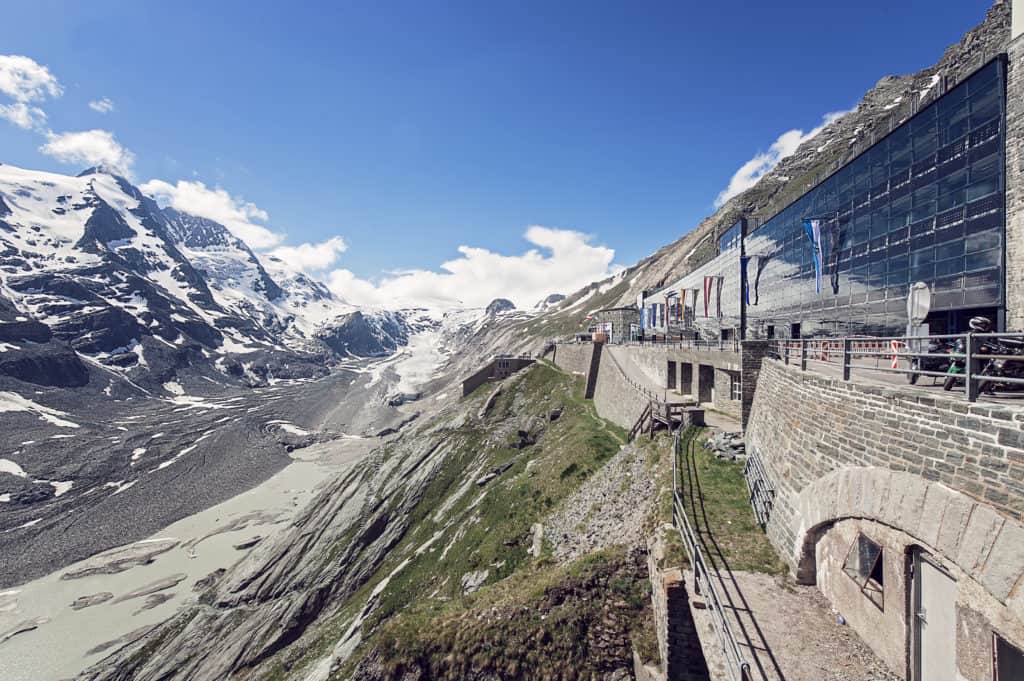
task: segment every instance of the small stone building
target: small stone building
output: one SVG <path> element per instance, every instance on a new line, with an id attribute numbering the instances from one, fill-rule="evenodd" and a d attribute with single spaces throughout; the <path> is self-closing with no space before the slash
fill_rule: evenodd
<path id="1" fill-rule="evenodd" d="M 607 333 L 609 343 L 622 343 L 635 340 L 639 332 L 640 315 L 637 307 L 618 307 L 605 309 L 595 312 L 591 320 L 590 331 L 596 333 Z"/>
<path id="2" fill-rule="evenodd" d="M 464 397 L 470 394 L 481 385 L 490 381 L 501 380 L 529 365 L 533 364 L 535 360 L 529 357 L 517 357 L 498 355 L 478 371 L 462 382 Z"/>

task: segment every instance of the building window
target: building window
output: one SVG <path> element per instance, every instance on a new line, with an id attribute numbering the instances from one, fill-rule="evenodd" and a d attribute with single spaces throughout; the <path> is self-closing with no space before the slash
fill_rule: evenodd
<path id="1" fill-rule="evenodd" d="M 1008 643 L 998 635 L 994 635 L 994 648 L 993 675 L 994 681 L 1012 681 L 1024 678 L 1024 652 Z"/>
<path id="2" fill-rule="evenodd" d="M 884 589 L 883 550 L 881 546 L 863 534 L 859 533 L 850 548 L 843 565 L 843 571 L 857 583 L 861 592 L 873 602 L 879 609 L 884 609 Z"/>
<path id="3" fill-rule="evenodd" d="M 742 383 L 739 375 L 735 373 L 729 373 L 730 381 L 730 399 L 734 401 L 738 401 L 742 400 Z"/>

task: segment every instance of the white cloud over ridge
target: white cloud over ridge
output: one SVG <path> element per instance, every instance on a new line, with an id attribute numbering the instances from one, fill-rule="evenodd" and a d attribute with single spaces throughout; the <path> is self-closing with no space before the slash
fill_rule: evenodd
<path id="1" fill-rule="evenodd" d="M 284 239 L 284 235 L 255 222 L 266 222 L 269 218 L 268 214 L 254 204 L 233 196 L 221 187 L 210 188 L 200 181 L 179 180 L 174 185 L 158 178 L 139 185 L 141 191 L 178 210 L 213 220 L 223 225 L 232 233 L 254 249 L 263 250 L 278 246 Z"/>
<path id="2" fill-rule="evenodd" d="M 104 114 L 113 111 L 115 107 L 114 102 L 106 97 L 104 97 L 98 100 L 93 100 L 88 102 L 88 107 L 94 111 Z"/>
<path id="3" fill-rule="evenodd" d="M 442 263 L 439 271 L 420 269 L 391 273 L 378 282 L 360 279 L 348 269 L 334 269 L 327 277 L 328 286 L 334 294 L 352 304 L 386 308 L 407 307 L 447 308 L 452 307 L 482 307 L 496 298 L 508 298 L 520 308 L 530 307 L 551 293 L 569 294 L 590 283 L 608 277 L 623 268 L 612 263 L 615 253 L 613 249 L 591 244 L 592 237 L 577 231 L 531 225 L 523 236 L 534 247 L 519 255 L 505 255 L 481 248 L 462 246 L 458 248 L 461 257 Z"/>
<path id="4" fill-rule="evenodd" d="M 734 173 L 727 187 L 718 194 L 714 203 L 716 210 L 733 197 L 752 187 L 765 175 L 777 166 L 780 161 L 793 154 L 800 145 L 819 134 L 827 126 L 851 111 L 827 112 L 818 126 L 805 133 L 802 129 L 792 129 L 781 134 L 772 144 L 766 152 L 760 152 L 744 164 Z"/>
<path id="5" fill-rule="evenodd" d="M 307 272 L 318 272 L 326 269 L 336 262 L 341 253 L 347 252 L 348 246 L 342 237 L 336 236 L 319 243 L 304 243 L 297 246 L 279 246 L 271 251 L 270 255 L 275 256 L 291 268 Z"/>
<path id="6" fill-rule="evenodd" d="M 60 133 L 46 132 L 47 142 L 40 147 L 39 151 L 63 163 L 84 166 L 101 166 L 130 177 L 135 158 L 133 153 L 122 146 L 109 131 L 97 129 L 84 131 Z"/>
<path id="7" fill-rule="evenodd" d="M 98 129 L 68 132 L 55 132 L 47 127 L 47 113 L 36 103 L 62 96 L 63 89 L 55 75 L 45 66 L 26 56 L 18 55 L 0 55 L 0 94 L 10 98 L 13 102 L 0 105 L 0 117 L 20 128 L 33 131 L 45 137 L 46 141 L 39 147 L 39 151 L 63 163 L 84 166 L 103 166 L 130 177 L 135 158 L 133 153 L 121 145 L 111 132 Z M 113 104 L 108 98 L 89 103 L 93 109 L 97 105 L 107 111 L 112 110 Z"/>

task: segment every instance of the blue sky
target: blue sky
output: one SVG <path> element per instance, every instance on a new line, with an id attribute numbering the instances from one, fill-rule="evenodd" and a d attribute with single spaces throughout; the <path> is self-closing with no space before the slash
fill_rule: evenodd
<path id="1" fill-rule="evenodd" d="M 248 217 L 296 245 L 341 236 L 348 247 L 336 263 L 362 279 L 390 270 L 435 269 L 462 245 L 515 256 L 530 247 L 523 235 L 530 224 L 580 231 L 615 251 L 614 262 L 628 265 L 695 227 L 739 167 L 789 129 L 813 129 L 827 112 L 850 109 L 881 76 L 922 69 L 983 18 L 989 3 L 977 0 L 863 0 L 856 4 L 795 1 L 782 3 L 470 2 L 427 3 L 137 2 L 36 2 L 6 5 L 0 28 L 0 54 L 23 55 L 48 68 L 64 91 L 37 101 L 52 131 L 109 130 L 134 156 L 135 181 L 199 182 L 257 206 Z M 41 134 L 0 121 L 0 161 L 30 168 L 76 172 L 81 169 L 40 153 Z M 106 97 L 114 109 L 102 114 L 86 104 Z"/>

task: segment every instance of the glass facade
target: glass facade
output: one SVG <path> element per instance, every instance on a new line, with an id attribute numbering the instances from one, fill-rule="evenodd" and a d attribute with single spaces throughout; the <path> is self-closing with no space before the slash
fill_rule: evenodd
<path id="1" fill-rule="evenodd" d="M 746 238 L 750 299 L 747 309 L 748 338 L 766 337 L 771 325 L 777 338 L 792 335 L 903 335 L 907 324 L 906 300 L 911 283 L 924 282 L 932 289 L 932 327 L 957 325 L 948 311 L 1002 307 L 1004 287 L 1004 67 L 1001 59 L 986 65 L 761 226 Z M 816 293 L 814 256 L 803 221 L 819 219 L 821 254 L 821 287 Z M 933 328 L 935 332 L 960 329 Z"/>
<path id="2" fill-rule="evenodd" d="M 930 322 L 932 333 L 961 331 L 969 314 L 989 314 L 999 324 L 1004 303 L 1005 203 L 1005 65 L 1002 58 L 990 62 L 742 239 L 748 285 L 746 315 L 748 338 L 830 335 L 903 335 L 907 325 L 906 299 L 912 283 L 925 282 L 932 291 Z M 721 235 L 719 256 L 669 288 L 679 291 L 700 290 L 693 329 L 705 337 L 718 337 L 724 328 L 738 328 L 742 292 L 739 238 L 735 227 Z M 706 277 L 721 277 L 721 304 L 705 315 L 703 290 Z M 820 265 L 803 222 L 817 219 Z M 689 309 L 693 293 L 684 298 Z"/>

